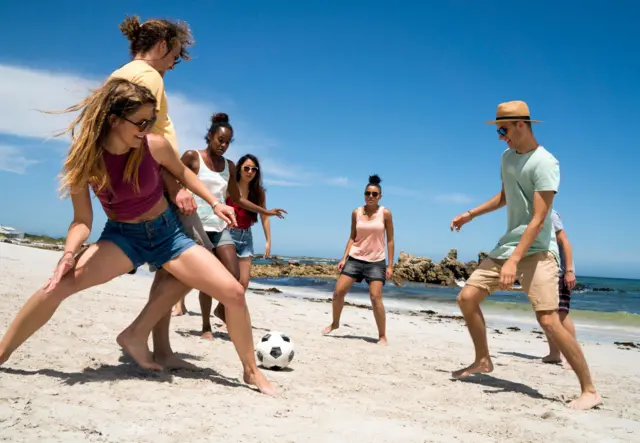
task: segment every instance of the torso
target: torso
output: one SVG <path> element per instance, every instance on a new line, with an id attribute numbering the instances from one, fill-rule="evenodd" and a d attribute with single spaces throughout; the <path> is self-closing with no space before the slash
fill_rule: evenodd
<path id="1" fill-rule="evenodd" d="M 252 217 L 252 212 L 248 211 L 237 204 L 233 200 L 230 196 L 226 199 L 226 204 L 234 208 L 236 215 L 237 229 L 249 229 L 256 222 L 256 217 Z M 248 196 L 249 192 L 248 189 L 243 189 L 239 182 L 238 186 L 242 196 Z"/>
<path id="2" fill-rule="evenodd" d="M 373 214 L 367 215 L 364 207 L 360 206 L 356 211 L 356 238 L 353 245 L 350 250 L 349 255 L 353 258 L 369 262 L 374 262 L 386 260 L 384 206 L 379 206 L 377 211 Z"/>
<path id="3" fill-rule="evenodd" d="M 534 150 L 522 155 L 511 149 L 505 151 L 501 160 L 501 177 L 503 182 L 507 207 L 507 231 L 489 255 L 494 258 L 507 259 L 515 249 L 526 228 L 533 216 L 533 203 L 534 195 L 537 190 L 550 190 L 557 189 L 559 181 L 559 171 L 558 162 L 555 157 L 541 146 Z M 553 253 L 559 261 L 558 245 L 553 230 L 549 211 L 541 231 L 525 255 L 530 255 L 538 252 L 549 251 Z"/>
<path id="4" fill-rule="evenodd" d="M 96 195 L 100 201 L 106 214 L 109 219 L 125 222 L 135 222 L 151 219 L 160 214 L 169 205 L 163 197 L 164 188 L 160 173 L 160 166 L 153 157 L 149 149 L 148 143 L 146 140 L 142 147 L 138 148 L 144 150 L 143 156 L 138 171 L 139 192 L 135 191 L 133 182 L 125 181 L 124 176 L 126 166 L 129 159 L 136 149 L 132 149 L 127 153 L 119 155 L 112 154 L 105 150 L 103 152 L 103 157 L 110 181 L 110 189 L 106 188 Z M 96 187 L 92 186 L 95 193 Z"/>
<path id="5" fill-rule="evenodd" d="M 226 158 L 222 157 L 224 161 L 223 167 L 221 171 L 213 170 L 214 165 L 205 161 L 205 157 L 200 151 L 196 151 L 199 159 L 199 166 L 196 173 L 198 177 L 213 195 L 222 202 L 226 200 L 228 185 L 230 178 L 229 162 Z M 226 228 L 226 222 L 214 214 L 213 210 L 209 204 L 198 196 L 193 195 L 198 205 L 197 212 L 201 220 L 205 231 L 214 232 L 220 232 Z"/>

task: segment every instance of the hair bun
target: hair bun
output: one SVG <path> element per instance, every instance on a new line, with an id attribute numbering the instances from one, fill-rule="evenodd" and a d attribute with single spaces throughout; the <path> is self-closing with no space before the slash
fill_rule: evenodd
<path id="1" fill-rule="evenodd" d="M 141 29 L 141 25 L 138 17 L 136 16 L 130 17 L 126 16 L 125 20 L 119 25 L 119 29 L 121 30 L 122 34 L 126 36 L 129 41 L 133 41 L 137 40 L 138 36 L 140 35 Z"/>
<path id="2" fill-rule="evenodd" d="M 379 185 L 381 182 L 382 181 L 380 177 L 376 174 L 369 176 L 369 183 L 375 185 Z"/>
<path id="3" fill-rule="evenodd" d="M 227 114 L 225 113 L 215 113 L 211 118 L 212 123 L 227 123 L 229 122 L 229 118 Z"/>

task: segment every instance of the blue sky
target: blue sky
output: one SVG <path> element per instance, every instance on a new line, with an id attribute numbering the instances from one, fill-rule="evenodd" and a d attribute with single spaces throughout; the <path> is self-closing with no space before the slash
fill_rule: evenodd
<path id="1" fill-rule="evenodd" d="M 438 259 L 454 247 L 465 260 L 474 258 L 479 250 L 490 250 L 506 228 L 505 210 L 475 220 L 460 233 L 449 232 L 450 218 L 486 200 L 499 190 L 499 158 L 505 147 L 497 138 L 494 127 L 482 124 L 493 117 L 499 101 L 526 100 L 534 117 L 545 121 L 535 128 L 537 139 L 561 161 L 561 185 L 555 206 L 563 218 L 574 251 L 578 274 L 640 278 L 640 238 L 635 227 L 638 216 L 638 117 L 640 61 L 636 55 L 640 36 L 636 22 L 640 7 L 633 1 L 504 3 L 442 1 L 437 3 L 361 1 L 250 2 L 157 2 L 97 3 L 85 10 L 86 2 L 12 2 L 4 5 L 0 65 L 0 223 L 31 232 L 64 235 L 72 216 L 70 201 L 58 199 L 56 177 L 68 144 L 44 139 L 65 124 L 65 118 L 38 113 L 35 109 L 60 109 L 74 103 L 129 58 L 127 41 L 116 28 L 126 14 L 184 19 L 190 24 L 196 41 L 192 61 L 183 63 L 165 77 L 171 116 L 175 120 L 181 149 L 202 148 L 209 115 L 215 111 L 228 112 L 237 132 L 228 155 L 234 161 L 248 151 L 260 156 L 268 186 L 268 206 L 288 209 L 288 218 L 272 221 L 273 253 L 340 257 L 349 234 L 349 212 L 363 201 L 362 192 L 370 173 L 379 173 L 383 180 L 383 204 L 393 211 L 396 230 L 396 255 L 402 251 Z M 98 237 L 106 217 L 96 204 L 92 241 Z M 259 226 L 254 230 L 257 250 L 262 250 L 264 240 Z"/>

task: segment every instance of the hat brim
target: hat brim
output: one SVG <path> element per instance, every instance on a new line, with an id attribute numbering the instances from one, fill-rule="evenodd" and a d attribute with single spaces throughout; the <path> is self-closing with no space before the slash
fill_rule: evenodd
<path id="1" fill-rule="evenodd" d="M 496 124 L 506 122 L 511 122 L 524 121 L 534 123 L 542 123 L 542 121 L 529 119 L 502 119 L 500 120 L 494 120 L 486 122 L 484 123 L 487 124 Z"/>

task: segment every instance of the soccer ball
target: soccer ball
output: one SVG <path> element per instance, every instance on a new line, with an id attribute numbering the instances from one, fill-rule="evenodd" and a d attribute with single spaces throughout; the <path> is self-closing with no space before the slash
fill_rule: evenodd
<path id="1" fill-rule="evenodd" d="M 280 370 L 286 368 L 294 358 L 294 345 L 290 337 L 278 331 L 270 331 L 262 337 L 256 348 L 256 357 L 259 363 L 264 367 L 268 369 Z"/>

